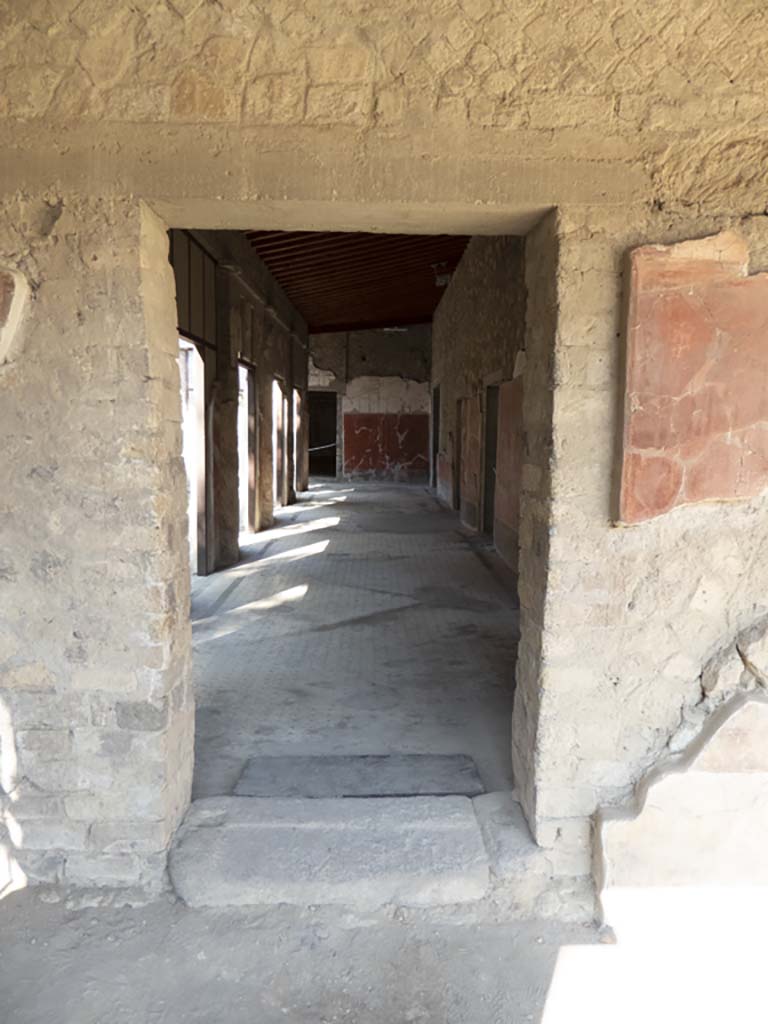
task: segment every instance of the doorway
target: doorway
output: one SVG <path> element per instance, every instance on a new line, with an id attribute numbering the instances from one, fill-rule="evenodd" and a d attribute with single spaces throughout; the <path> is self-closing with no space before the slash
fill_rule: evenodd
<path id="1" fill-rule="evenodd" d="M 483 533 L 492 538 L 494 533 L 498 437 L 499 386 L 488 386 L 486 390 L 486 404 L 484 451 L 483 525 Z"/>
<path id="2" fill-rule="evenodd" d="M 463 469 L 462 458 L 462 452 L 463 436 L 462 425 L 464 412 L 463 408 L 464 400 L 459 398 L 456 403 L 453 480 L 453 507 L 456 512 L 460 511 L 461 507 L 461 477 Z"/>
<path id="3" fill-rule="evenodd" d="M 205 543 L 206 533 L 206 503 L 205 499 L 206 473 L 204 361 L 195 344 L 184 338 L 179 338 L 179 358 L 182 416 L 182 455 L 187 481 L 187 512 L 189 561 L 192 574 L 205 575 L 207 571 Z"/>
<path id="4" fill-rule="evenodd" d="M 432 446 L 431 485 L 436 488 L 438 484 L 438 462 L 440 431 L 440 388 L 438 386 L 433 389 L 432 396 Z"/>
<path id="5" fill-rule="evenodd" d="M 286 402 L 280 382 L 275 378 L 272 388 L 272 422 L 273 442 L 272 446 L 273 458 L 273 503 L 275 508 L 285 505 L 286 461 L 286 419 L 285 410 Z"/>
<path id="6" fill-rule="evenodd" d="M 335 392 L 323 391 L 309 391 L 309 472 L 311 476 L 336 478 L 337 412 L 337 397 Z"/>
<path id="7" fill-rule="evenodd" d="M 238 366 L 238 401 L 237 426 L 239 533 L 255 532 L 258 528 L 257 519 L 256 485 L 257 469 L 255 388 L 252 371 L 241 362 Z"/>

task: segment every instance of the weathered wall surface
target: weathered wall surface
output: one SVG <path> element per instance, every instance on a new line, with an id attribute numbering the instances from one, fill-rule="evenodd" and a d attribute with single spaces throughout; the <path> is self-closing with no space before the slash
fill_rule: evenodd
<path id="1" fill-rule="evenodd" d="M 630 223 L 625 215 L 567 210 L 552 216 L 528 239 L 529 323 L 524 412 L 528 445 L 522 524 L 522 633 L 513 737 L 516 778 L 530 818 L 542 840 L 566 822 L 592 813 L 597 806 L 625 799 L 631 783 L 665 751 L 671 735 L 705 697 L 701 672 L 716 653 L 768 611 L 764 585 L 768 556 L 767 498 L 684 507 L 632 528 L 615 528 L 623 338 L 624 267 L 627 250 L 650 241 L 666 244 L 711 233 L 728 223 L 684 215 L 649 213 Z M 536 285 L 535 260 L 547 232 L 558 269 L 550 287 L 550 307 L 560 311 L 557 325 L 532 319 L 543 293 Z M 763 217 L 742 219 L 739 226 L 750 244 L 753 272 L 768 265 L 768 228 Z M 553 405 L 552 457 L 547 457 L 547 423 L 534 421 L 549 392 Z M 535 571 L 547 562 L 547 576 Z"/>
<path id="2" fill-rule="evenodd" d="M 2 438 L 0 521 L 0 739 L 3 842 L 31 879 L 71 882 L 158 885 L 164 869 L 164 849 L 189 800 L 192 760 L 193 712 L 189 681 L 188 571 L 173 280 L 164 225 L 135 203 L 72 197 L 53 204 L 41 197 L 2 202 L 0 217 L 0 263 L 29 282 L 31 296 L 8 362 L 0 368 L 0 431 Z"/>
<path id="3" fill-rule="evenodd" d="M 370 330 L 312 335 L 310 339 L 310 386 L 322 390 L 331 390 L 341 395 L 337 471 L 344 476 L 411 481 L 427 480 L 429 471 L 429 381 L 431 358 L 431 329 L 429 325 L 414 325 L 397 331 Z"/>
<path id="4" fill-rule="evenodd" d="M 187 792 L 189 727 L 181 667 L 166 651 L 186 649 L 178 616 L 185 570 L 176 372 L 169 342 L 157 343 L 140 308 L 137 211 L 141 198 L 178 227 L 420 230 L 499 235 L 526 230 L 527 325 L 523 409 L 526 436 L 520 528 L 522 625 L 513 741 L 517 784 L 540 841 L 582 825 L 596 805 L 615 798 L 663 751 L 681 716 L 698 703 L 703 662 L 765 608 L 765 500 L 679 509 L 633 529 L 612 528 L 624 255 L 635 244 L 675 242 L 735 225 L 749 235 L 754 269 L 765 269 L 766 19 L 761 0 L 741 0 L 726 11 L 713 2 L 621 4 L 574 0 L 553 7 L 527 0 L 510 11 L 499 2 L 364 5 L 285 2 L 258 13 L 247 0 L 142 0 L 132 5 L 64 0 L 54 6 L 7 4 L 0 12 L 0 194 L 4 202 L 1 265 L 25 272 L 32 286 L 23 328 L 27 356 L 3 367 L 3 559 L 0 586 L 25 596 L 4 606 L 4 690 L 21 765 L 42 766 L 14 813 L 27 818 L 27 849 L 54 851 L 35 870 L 93 878 L 96 853 L 103 876 L 137 877 L 141 858 L 159 849 Z M 34 839 L 33 821 L 66 829 Z M 160 372 L 146 365 L 162 350 Z"/>
<path id="5" fill-rule="evenodd" d="M 684 196 L 688 203 L 758 210 L 764 205 L 766 67 L 762 58 L 768 32 L 761 0 L 741 0 L 726 11 L 715 0 L 612 5 L 604 0 L 573 0 L 553 6 L 541 0 L 524 0 L 511 11 L 499 0 L 418 4 L 408 0 L 368 8 L 355 0 L 340 5 L 288 0 L 261 12 L 246 0 L 141 1 L 127 9 L 104 0 L 65 0 L 54 6 L 8 4 L 3 12 L 0 89 L 2 118 L 20 120 L 0 140 L 10 158 L 2 176 L 27 178 L 28 187 L 82 187 L 84 163 L 95 171 L 88 184 L 168 201 L 164 216 L 173 225 L 226 226 L 188 216 L 194 203 L 201 212 L 213 195 L 234 204 L 258 196 L 269 202 L 316 197 L 345 202 L 460 203 L 468 219 L 480 219 L 476 200 L 541 212 L 554 203 L 669 201 Z M 452 172 L 445 175 L 443 158 L 450 159 Z"/>
<path id="6" fill-rule="evenodd" d="M 440 388 L 440 427 L 437 488 L 440 499 L 454 505 L 457 491 L 456 478 L 460 473 L 459 510 L 463 522 L 478 530 L 482 522 L 484 438 L 486 387 L 514 379 L 517 354 L 524 348 L 526 309 L 523 239 L 509 237 L 489 238 L 473 237 L 435 313 L 433 328 L 433 385 Z M 500 436 L 497 463 L 502 485 L 497 495 L 500 545 L 508 558 L 516 548 L 516 540 L 508 535 L 517 515 L 510 503 L 520 490 L 512 475 L 520 470 L 515 457 L 515 445 L 520 443 L 509 437 L 509 408 L 505 408 L 504 430 Z M 506 407 L 511 396 L 506 392 Z"/>

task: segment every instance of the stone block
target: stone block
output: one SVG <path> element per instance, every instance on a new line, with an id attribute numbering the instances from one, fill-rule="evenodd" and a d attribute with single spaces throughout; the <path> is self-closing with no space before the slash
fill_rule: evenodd
<path id="1" fill-rule="evenodd" d="M 339 85 L 317 85 L 309 88 L 307 95 L 306 120 L 313 123 L 324 124 L 335 122 L 354 125 L 363 125 L 368 118 L 371 108 L 371 95 L 367 88 L 355 86 L 351 87 Z"/>
<path id="2" fill-rule="evenodd" d="M 89 886 L 122 887 L 141 883 L 143 866 L 142 859 L 131 854 L 105 854 L 99 851 L 70 852 L 66 858 L 64 873 L 64 882 L 76 886 Z"/>
<path id="3" fill-rule="evenodd" d="M 233 906 L 287 903 L 300 905 L 337 904 L 372 909 L 386 905 L 429 906 L 471 902 L 483 898 L 489 886 L 488 859 L 471 801 L 464 797 L 415 797 L 404 799 L 271 799 L 224 797 L 195 801 L 176 837 L 168 865 L 176 892 L 191 906 Z"/>
<path id="4" fill-rule="evenodd" d="M 55 680 L 45 665 L 38 662 L 34 662 L 5 668 L 2 675 L 2 686 L 9 689 L 28 690 L 52 690 L 55 684 Z"/>
<path id="5" fill-rule="evenodd" d="M 23 837 L 23 845 L 25 849 L 50 851 L 55 849 L 72 850 L 84 850 L 88 839 L 88 827 L 86 823 L 74 822 L 65 819 L 61 820 L 51 819 L 27 821 L 22 825 Z"/>
<path id="6" fill-rule="evenodd" d="M 117 702 L 116 707 L 116 720 L 119 728 L 146 731 L 159 731 L 166 727 L 168 716 L 168 706 L 166 701 L 155 704 L 146 701 L 140 702 Z"/>
<path id="7" fill-rule="evenodd" d="M 309 49 L 307 55 L 310 81 L 317 84 L 362 82 L 367 78 L 372 65 L 372 55 L 366 48 L 355 46 L 336 46 L 332 47 L 314 47 Z"/>
<path id="8" fill-rule="evenodd" d="M 111 821 L 107 822 L 94 822 L 89 831 L 90 846 L 95 850 L 102 850 L 108 854 L 135 854 L 142 855 L 165 852 L 170 839 L 168 827 L 162 822 L 122 821 Z"/>
<path id="9" fill-rule="evenodd" d="M 532 874 L 549 876 L 553 872 L 544 853 L 536 844 L 532 837 L 519 802 L 512 792 L 495 792 L 476 797 L 473 802 L 488 853 L 493 876 L 501 882 L 518 881 Z"/>
<path id="10" fill-rule="evenodd" d="M 106 668 L 84 667 L 73 670 L 71 677 L 72 686 L 76 689 L 83 690 L 97 690 L 112 691 L 124 694 L 129 694 L 136 689 L 136 674 L 132 671 Z"/>
<path id="11" fill-rule="evenodd" d="M 42 760 L 50 760 L 65 759 L 72 751 L 73 733 L 69 730 L 41 729 L 33 729 L 31 730 L 17 730 L 16 735 L 16 743 L 22 755 L 30 755 Z"/>

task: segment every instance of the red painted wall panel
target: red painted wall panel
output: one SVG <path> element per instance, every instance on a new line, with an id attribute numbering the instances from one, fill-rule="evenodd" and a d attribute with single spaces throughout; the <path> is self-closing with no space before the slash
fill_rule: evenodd
<path id="1" fill-rule="evenodd" d="M 421 413 L 348 413 L 344 415 L 344 473 L 354 476 L 404 481 L 419 481 L 428 479 L 429 459 L 429 415 Z"/>

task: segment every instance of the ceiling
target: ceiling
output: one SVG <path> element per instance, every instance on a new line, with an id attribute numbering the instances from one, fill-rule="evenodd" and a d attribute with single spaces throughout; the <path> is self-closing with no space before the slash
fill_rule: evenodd
<path id="1" fill-rule="evenodd" d="M 395 326 L 429 322 L 444 292 L 449 276 L 455 269 L 469 241 L 469 236 L 385 234 L 369 233 L 259 231 L 246 233 L 252 247 L 280 284 L 288 297 L 305 319 L 311 333 Z"/>

